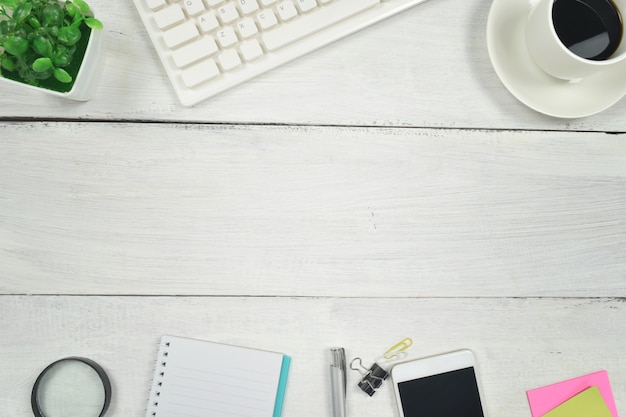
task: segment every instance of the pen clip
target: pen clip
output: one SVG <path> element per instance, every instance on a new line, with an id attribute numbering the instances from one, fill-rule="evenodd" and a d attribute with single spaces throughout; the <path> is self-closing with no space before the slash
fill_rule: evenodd
<path id="1" fill-rule="evenodd" d="M 342 348 L 331 348 L 330 351 L 331 355 L 330 368 L 331 396 L 331 402 L 333 417 L 345 417 L 346 413 L 346 401 L 347 383 L 345 350 Z"/>
<path id="2" fill-rule="evenodd" d="M 341 372 L 342 376 L 343 391 L 345 392 L 347 386 L 346 365 L 346 359 L 345 352 L 344 348 L 330 348 L 331 356 L 331 367 L 339 368 Z"/>

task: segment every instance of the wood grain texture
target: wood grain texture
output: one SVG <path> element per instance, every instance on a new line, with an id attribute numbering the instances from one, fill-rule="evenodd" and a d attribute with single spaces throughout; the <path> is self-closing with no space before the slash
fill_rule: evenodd
<path id="1" fill-rule="evenodd" d="M 530 415 L 525 395 L 525 390 L 603 369 L 608 370 L 618 408 L 626 408 L 626 339 L 622 336 L 626 309 L 624 300 L 498 299 L 421 299 L 251 298 L 205 297 L 98 297 L 2 296 L 0 304 L 3 336 L 0 343 L 1 357 L 5 365 L 0 383 L 0 414 L 15 417 L 30 417 L 29 398 L 31 386 L 39 372 L 50 362 L 69 355 L 87 356 L 98 362 L 109 372 L 115 394 L 108 417 L 144 417 L 159 337 L 164 333 L 281 351 L 293 357 L 283 416 L 292 417 L 330 416 L 327 348 L 337 345 L 345 346 L 349 360 L 358 356 L 367 364 L 398 340 L 408 336 L 414 339 L 410 359 L 460 348 L 471 348 L 477 355 L 489 416 L 526 417 Z M 348 415 L 373 416 L 397 416 L 389 382 L 371 399 L 355 387 L 361 375 L 349 371 Z"/>
<path id="2" fill-rule="evenodd" d="M 0 106 L 3 118 L 71 119 L 179 121 L 221 123 L 344 125 L 571 130 L 590 131 L 626 131 L 626 101 L 622 100 L 612 108 L 592 117 L 575 120 L 559 120 L 540 115 L 521 104 L 504 88 L 491 66 L 486 45 L 486 26 L 491 0 L 431 0 L 401 14 L 190 109 L 179 104 L 131 1 L 91 0 L 94 8 L 105 25 L 107 52 L 104 74 L 96 97 L 89 103 L 75 103 L 3 85 Z"/>
<path id="3" fill-rule="evenodd" d="M 626 164 L 626 143 L 621 135 L 582 133 L 496 132 L 453 130 L 203 126 L 154 124 L 44 123 L 5 123 L 0 148 L 0 292 L 6 294 L 138 294 L 337 296 L 538 296 L 626 297 Z"/>
<path id="4" fill-rule="evenodd" d="M 165 333 L 281 351 L 294 357 L 283 417 L 330 416 L 326 349 L 338 345 L 367 362 L 407 335 L 415 340 L 411 358 L 469 347 L 477 354 L 490 417 L 529 417 L 525 390 L 603 369 L 609 372 L 619 411 L 626 410 L 626 338 L 622 335 L 626 314 L 626 143 L 626 133 L 625 100 L 597 116 L 576 120 L 546 118 L 523 106 L 502 86 L 488 60 L 485 32 L 491 0 L 433 0 L 189 109 L 178 104 L 131 1 L 90 1 L 105 24 L 108 51 L 105 71 L 96 99 L 86 103 L 70 102 L 3 86 L 0 98 L 0 360 L 4 365 L 0 382 L 0 416 L 30 417 L 29 394 L 36 375 L 49 363 L 64 356 L 83 355 L 99 361 L 111 375 L 115 397 L 108 417 L 144 417 L 158 338 Z M 371 399 L 355 387 L 359 375 L 349 372 L 349 416 L 397 416 L 389 384 Z"/>

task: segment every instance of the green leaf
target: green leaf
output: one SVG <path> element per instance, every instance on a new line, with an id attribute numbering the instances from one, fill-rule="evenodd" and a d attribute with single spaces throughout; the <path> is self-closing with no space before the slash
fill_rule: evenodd
<path id="1" fill-rule="evenodd" d="M 72 52 L 68 48 L 63 45 L 58 45 L 57 49 L 54 53 L 52 58 L 53 64 L 57 67 L 64 67 L 70 64 L 73 56 Z"/>
<path id="2" fill-rule="evenodd" d="M 44 26 L 61 26 L 63 22 L 64 14 L 63 9 L 59 5 L 55 4 L 49 4 L 44 7 L 42 14 L 42 21 Z"/>
<path id="3" fill-rule="evenodd" d="M 45 72 L 50 70 L 53 69 L 53 64 L 51 59 L 46 57 L 47 58 L 39 58 L 34 61 L 32 65 L 33 70 L 36 72 Z"/>
<path id="4" fill-rule="evenodd" d="M 34 16 L 31 15 L 27 20 L 28 24 L 34 29 L 38 29 L 41 28 L 41 24 L 38 19 Z"/>
<path id="5" fill-rule="evenodd" d="M 14 31 L 17 25 L 15 21 L 9 20 L 3 20 L 1 21 L 0 22 L 0 34 L 7 35 L 12 34 Z"/>
<path id="6" fill-rule="evenodd" d="M 10 57 L 6 55 L 2 55 L 0 58 L 0 66 L 5 69 L 9 71 L 14 71 L 16 66 L 14 60 Z"/>
<path id="7" fill-rule="evenodd" d="M 95 18 L 86 18 L 85 21 L 86 25 L 93 30 L 99 30 L 103 29 L 103 23 L 99 20 Z"/>
<path id="8" fill-rule="evenodd" d="M 4 48 L 6 52 L 17 57 L 24 55 L 28 51 L 29 45 L 28 40 L 19 36 L 10 36 L 4 44 Z"/>
<path id="9" fill-rule="evenodd" d="M 53 47 L 52 43 L 48 38 L 41 36 L 36 36 L 33 40 L 32 49 L 38 54 L 43 57 L 50 57 L 53 52 Z"/>
<path id="10" fill-rule="evenodd" d="M 24 22 L 29 16 L 32 10 L 32 3 L 28 2 L 25 2 L 20 4 L 15 8 L 13 12 L 13 16 L 12 16 L 15 21 L 19 23 Z"/>
<path id="11" fill-rule="evenodd" d="M 34 71 L 30 66 L 24 65 L 25 66 L 20 66 L 18 69 L 18 74 L 26 83 L 35 85 L 36 83 L 37 85 L 37 78 Z"/>
<path id="12" fill-rule="evenodd" d="M 66 83 L 70 83 L 72 80 L 72 78 L 68 72 L 63 69 L 59 68 L 58 68 L 54 70 L 54 76 L 59 82 Z"/>
<path id="13" fill-rule="evenodd" d="M 71 26 L 66 26 L 68 27 L 63 27 L 59 29 L 58 34 L 58 38 L 59 42 L 69 46 L 74 45 L 79 41 L 81 37 L 81 33 L 79 29 L 75 27 Z"/>
<path id="14" fill-rule="evenodd" d="M 83 15 L 85 15 L 89 14 L 90 10 L 90 8 L 88 4 L 83 0 L 73 0 L 73 2 L 80 10 Z"/>
<path id="15" fill-rule="evenodd" d="M 76 16 L 80 15 L 80 11 L 77 6 L 76 6 L 72 3 L 68 1 L 68 2 L 65 3 L 65 9 L 67 13 L 71 18 L 75 18 Z"/>
<path id="16" fill-rule="evenodd" d="M 58 35 L 59 27 L 57 26 L 51 26 L 46 28 L 46 33 L 50 35 L 52 38 L 56 39 Z"/>
<path id="17" fill-rule="evenodd" d="M 12 10 L 16 8 L 19 3 L 20 0 L 0 0 L 0 5 Z"/>
<path id="18" fill-rule="evenodd" d="M 50 69 L 46 71 L 38 72 L 33 70 L 34 76 L 37 80 L 46 80 L 53 76 L 54 70 L 55 69 L 51 68 Z"/>

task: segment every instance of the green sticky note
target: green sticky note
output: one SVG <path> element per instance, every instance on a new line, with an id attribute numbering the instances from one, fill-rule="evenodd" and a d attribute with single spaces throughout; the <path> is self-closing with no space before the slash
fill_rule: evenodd
<path id="1" fill-rule="evenodd" d="M 585 390 L 566 401 L 550 411 L 543 415 L 543 417 L 613 417 L 603 398 L 597 386 L 594 386 Z"/>

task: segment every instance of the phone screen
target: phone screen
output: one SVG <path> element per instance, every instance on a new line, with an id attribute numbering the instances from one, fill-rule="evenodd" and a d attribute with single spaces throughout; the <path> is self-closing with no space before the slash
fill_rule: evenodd
<path id="1" fill-rule="evenodd" d="M 398 389 L 404 414 L 405 417 L 484 417 L 474 367 L 461 369 L 398 383 Z"/>

